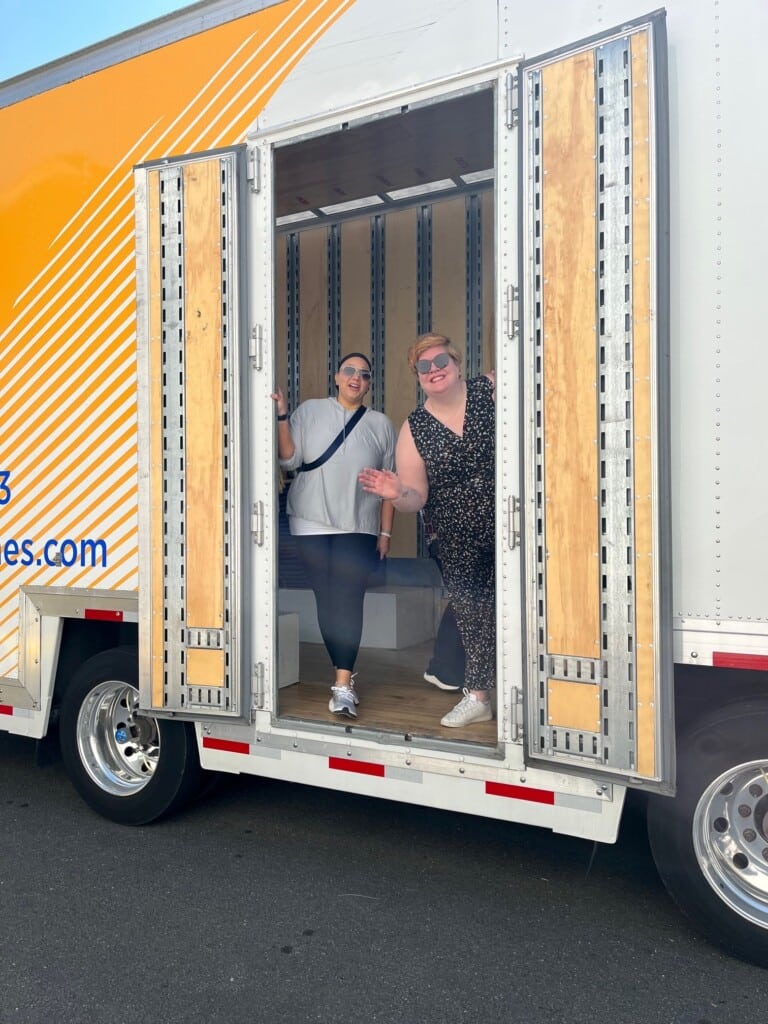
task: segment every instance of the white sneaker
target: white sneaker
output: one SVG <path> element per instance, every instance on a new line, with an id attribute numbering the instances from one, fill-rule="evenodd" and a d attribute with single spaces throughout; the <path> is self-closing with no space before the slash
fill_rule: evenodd
<path id="1" fill-rule="evenodd" d="M 463 691 L 464 695 L 459 703 L 441 719 L 441 725 L 447 727 L 461 727 L 477 722 L 491 721 L 493 717 L 491 702 L 478 700 L 465 688 Z"/>
<path id="2" fill-rule="evenodd" d="M 357 717 L 356 705 L 359 704 L 359 699 L 353 687 L 349 686 L 342 687 L 338 686 L 331 686 L 332 694 L 329 704 L 329 710 L 336 714 L 341 714 L 353 718 Z"/>
<path id="3" fill-rule="evenodd" d="M 446 683 L 441 680 L 435 675 L 428 672 L 424 672 L 423 677 L 426 681 L 444 691 L 459 692 L 462 688 L 459 686 Z"/>

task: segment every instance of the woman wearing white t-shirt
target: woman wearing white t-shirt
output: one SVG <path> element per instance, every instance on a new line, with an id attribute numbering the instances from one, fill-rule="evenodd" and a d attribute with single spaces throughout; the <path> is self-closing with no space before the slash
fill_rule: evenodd
<path id="1" fill-rule="evenodd" d="M 319 628 L 336 674 L 328 710 L 352 718 L 357 717 L 353 673 L 362 634 L 364 593 L 377 559 L 387 557 L 394 513 L 392 503 L 362 491 L 357 482 L 358 473 L 367 466 L 390 470 L 394 467 L 395 431 L 387 416 L 362 405 L 371 383 L 371 363 L 365 355 L 356 352 L 343 356 L 335 376 L 337 396 L 304 401 L 289 417 L 283 392 L 279 389 L 272 396 L 276 404 L 278 424 L 278 453 L 281 467 L 296 474 L 288 492 L 287 507 L 290 529 L 316 600 Z"/>

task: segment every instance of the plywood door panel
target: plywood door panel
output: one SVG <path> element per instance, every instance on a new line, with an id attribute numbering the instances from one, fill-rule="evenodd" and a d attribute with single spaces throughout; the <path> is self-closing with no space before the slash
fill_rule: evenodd
<path id="1" fill-rule="evenodd" d="M 527 180 L 530 186 L 526 241 L 531 290 L 522 312 L 533 348 L 527 355 L 532 389 L 526 397 L 526 422 L 530 422 L 527 476 L 537 511 L 526 525 L 533 585 L 536 657 L 528 689 L 532 755 L 664 783 L 670 781 L 672 714 L 670 625 L 663 604 L 664 563 L 660 547 L 668 538 L 666 462 L 659 453 L 666 438 L 668 391 L 665 363 L 657 356 L 666 328 L 657 293 L 666 287 L 664 180 L 660 177 L 664 87 L 657 91 L 654 75 L 662 74 L 666 62 L 652 51 L 665 45 L 660 13 L 647 24 L 595 42 L 593 48 L 529 63 L 524 71 Z"/>
<path id="2" fill-rule="evenodd" d="M 183 170 L 184 181 L 185 331 L 185 359 L 186 581 L 186 623 L 192 627 L 222 627 L 224 620 L 224 511 L 222 337 L 220 168 L 217 160 L 187 164 Z"/>
<path id="3" fill-rule="evenodd" d="M 600 731 L 600 687 L 594 684 L 552 679 L 547 679 L 548 701 L 547 705 L 549 726 L 587 733 L 596 733 Z"/>
<path id="4" fill-rule="evenodd" d="M 198 687 L 206 689 L 210 687 L 223 687 L 225 680 L 225 656 L 223 650 L 213 649 L 197 649 L 193 648 L 186 651 L 186 679 L 189 687 Z"/>
<path id="5" fill-rule="evenodd" d="M 241 669 L 248 659 L 239 620 L 240 594 L 233 594 L 229 558 L 236 555 L 238 572 L 248 579 L 248 552 L 240 542 L 239 495 L 242 468 L 236 426 L 244 422 L 237 386 L 247 351 L 240 318 L 241 250 L 238 237 L 240 204 L 244 196 L 244 154 L 241 150 L 182 158 L 136 172 L 147 219 L 137 217 L 138 291 L 140 317 L 138 323 L 139 367 L 147 369 L 147 381 L 139 388 L 140 442 L 148 456 L 139 482 L 149 539 L 140 550 L 140 578 L 144 600 L 140 602 L 140 686 L 142 703 L 172 714 L 192 714 L 204 707 L 209 713 L 238 717 L 242 707 L 250 707 L 247 690 L 251 676 Z"/>
<path id="6" fill-rule="evenodd" d="M 543 69 L 543 105 L 545 129 L 543 156 L 543 213 L 544 433 L 546 488 L 546 559 L 548 643 L 550 652 L 592 658 L 600 655 L 600 613 L 598 543 L 597 415 L 594 383 L 596 374 L 595 289 L 595 105 L 592 53 L 583 53 Z"/>

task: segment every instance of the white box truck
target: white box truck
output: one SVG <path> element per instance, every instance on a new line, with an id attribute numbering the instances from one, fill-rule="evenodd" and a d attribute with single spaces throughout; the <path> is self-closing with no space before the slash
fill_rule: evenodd
<path id="1" fill-rule="evenodd" d="M 71 780 L 91 808 L 118 822 L 144 824 L 182 806 L 206 771 L 253 774 L 524 823 L 602 842 L 615 841 L 628 788 L 646 791 L 652 851 L 669 892 L 705 935 L 740 956 L 768 964 L 768 481 L 760 456 L 766 433 L 768 291 L 762 278 L 768 145 L 753 112 L 768 89 L 768 13 L 762 0 L 708 4 L 676 0 L 649 14 L 633 0 L 523 4 L 505 0 L 209 0 L 0 85 L 0 127 L 9 156 L 0 167 L 0 229 L 7 259 L 0 284 L 0 507 L 0 729 L 39 740 L 57 734 Z M 367 600 L 358 719 L 340 722 L 328 712 L 328 670 L 317 650 L 313 606 L 281 528 L 273 389 L 280 382 L 291 404 L 327 394 L 341 353 L 365 350 L 374 368 L 370 403 L 400 425 L 420 400 L 404 355 L 414 337 L 432 329 L 450 335 L 463 351 L 467 374 L 496 370 L 496 718 L 454 731 L 438 725 L 451 700 L 421 679 L 444 595 L 414 516 L 397 514 L 390 559 Z"/>

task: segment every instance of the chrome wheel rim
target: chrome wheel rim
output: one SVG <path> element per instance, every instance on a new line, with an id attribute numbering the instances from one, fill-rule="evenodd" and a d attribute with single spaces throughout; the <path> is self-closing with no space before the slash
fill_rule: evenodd
<path id="1" fill-rule="evenodd" d="M 88 774 L 99 788 L 114 796 L 132 796 L 144 789 L 153 777 L 159 761 L 160 741 L 157 721 L 138 712 L 139 694 L 136 688 L 122 681 L 110 680 L 99 684 L 88 694 L 79 711 L 77 722 L 77 745 L 81 761 Z"/>
<path id="2" fill-rule="evenodd" d="M 722 900 L 743 918 L 763 928 L 768 928 L 768 763 L 754 760 L 727 770 L 710 784 L 699 799 L 693 818 L 693 842 L 699 866 L 708 883 Z"/>

